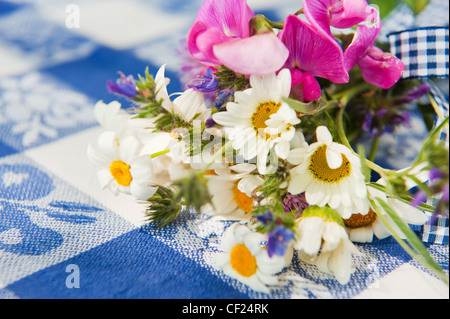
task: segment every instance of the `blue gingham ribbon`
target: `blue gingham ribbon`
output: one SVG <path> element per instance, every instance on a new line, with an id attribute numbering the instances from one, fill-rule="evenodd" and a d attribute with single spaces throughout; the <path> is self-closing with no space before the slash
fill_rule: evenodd
<path id="1" fill-rule="evenodd" d="M 393 33 L 389 35 L 389 40 L 392 54 L 398 57 L 405 65 L 405 69 L 403 73 L 403 78 L 422 78 L 427 79 L 433 77 L 445 78 L 449 76 L 449 31 L 448 27 L 444 28 L 440 27 L 427 27 Z"/>
<path id="2" fill-rule="evenodd" d="M 400 58 L 406 67 L 402 75 L 402 79 L 422 79 L 430 86 L 430 94 L 435 101 L 444 117 L 448 116 L 448 102 L 445 96 L 438 86 L 430 79 L 435 78 L 448 78 L 449 74 L 449 31 L 448 27 L 425 27 L 392 33 L 388 35 L 389 42 L 391 47 L 391 53 Z M 430 222 L 424 225 L 422 239 L 425 242 L 439 244 L 448 244 L 449 240 L 449 218 L 444 216 L 439 216 L 435 219 L 431 219 L 430 213 Z M 448 133 L 443 130 L 440 139 L 446 141 L 448 146 Z M 434 198 L 429 201 L 430 204 L 436 204 L 437 198 Z M 436 125 L 440 125 L 441 117 L 436 120 Z"/>

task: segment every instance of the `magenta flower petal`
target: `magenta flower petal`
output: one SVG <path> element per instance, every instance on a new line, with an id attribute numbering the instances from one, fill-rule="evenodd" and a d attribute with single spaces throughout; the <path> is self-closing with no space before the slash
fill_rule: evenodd
<path id="1" fill-rule="evenodd" d="M 329 9 L 334 5 L 337 0 L 303 0 L 303 11 L 308 21 L 319 30 L 323 30 L 327 35 L 332 36 L 330 29 L 330 23 L 331 17 Z"/>
<path id="2" fill-rule="evenodd" d="M 380 87 L 384 89 L 387 89 L 391 87 L 401 78 L 402 72 L 405 68 L 405 67 L 401 60 L 389 53 L 384 52 L 380 49 L 376 47 L 372 47 L 364 57 L 359 61 L 358 65 L 361 70 L 362 75 L 365 81 L 369 83 Z"/>
<path id="3" fill-rule="evenodd" d="M 368 4 L 366 0 L 343 0 L 335 3 L 331 10 L 331 18 L 330 23 L 333 27 L 340 28 L 349 28 L 366 20 L 368 16 L 371 12 L 371 8 Z"/>
<path id="4" fill-rule="evenodd" d="M 344 67 L 343 51 L 338 44 L 322 33 L 320 33 L 314 28 L 296 16 L 291 15 L 286 19 L 284 28 L 280 36 L 282 41 L 287 47 L 290 53 L 289 57 L 286 62 L 285 67 L 291 69 L 297 68 L 314 76 L 325 78 L 335 83 L 348 83 L 349 77 Z"/>
<path id="5" fill-rule="evenodd" d="M 292 86 L 294 86 L 302 82 L 303 82 L 304 78 L 304 73 L 299 69 L 292 69 L 291 72 Z"/>
<path id="6" fill-rule="evenodd" d="M 366 20 L 368 15 L 370 14 L 370 8 L 366 0 L 344 0 L 340 1 L 336 0 L 303 0 L 303 11 L 308 21 L 314 26 L 319 28 L 325 32 L 328 36 L 332 37 L 330 26 L 338 28 L 349 28 Z"/>
<path id="7" fill-rule="evenodd" d="M 281 69 L 285 63 L 289 55 L 289 51 L 277 36 L 273 33 L 258 34 L 248 38 L 231 41 L 213 46 L 214 55 L 221 61 L 221 63 L 236 72 L 248 75 L 264 75 L 275 72 Z"/>
<path id="8" fill-rule="evenodd" d="M 381 19 L 377 10 L 372 8 L 371 14 L 368 20 L 372 23 L 368 25 L 364 24 L 358 25 L 357 29 L 352 42 L 349 46 L 344 53 L 344 58 L 345 68 L 348 73 L 356 64 L 357 64 L 359 60 L 365 56 L 368 51 L 372 48 L 378 36 L 381 31 Z"/>
<path id="9" fill-rule="evenodd" d="M 302 72 L 296 68 L 295 70 L 291 70 L 291 74 L 297 77 L 296 83 L 293 82 L 291 93 L 295 99 L 305 102 L 309 102 L 320 98 L 322 93 L 320 85 L 317 80 L 314 76 L 307 72 L 304 73 L 300 76 L 298 72 Z"/>
<path id="10" fill-rule="evenodd" d="M 245 38 L 250 36 L 249 23 L 250 19 L 254 17 L 254 13 L 247 4 L 247 0 L 228 0 L 224 1 L 210 0 L 205 0 L 200 8 L 195 21 L 201 21 L 209 28 L 215 28 L 223 31 L 223 33 L 229 37 Z"/>
<path id="11" fill-rule="evenodd" d="M 242 38 L 250 37 L 249 22 L 254 15 L 253 11 L 249 8 L 245 0 L 229 0 L 225 1 L 205 0 L 202 5 L 199 11 L 195 21 L 188 34 L 188 48 L 193 57 L 203 64 L 211 66 L 214 65 L 220 65 L 221 61 L 214 56 L 213 48 L 215 45 Z"/>
<path id="12" fill-rule="evenodd" d="M 188 49 L 191 54 L 195 59 L 204 64 L 209 66 L 220 65 L 220 61 L 216 58 L 213 52 L 213 45 L 218 44 L 231 40 L 223 34 L 221 30 L 214 28 L 208 28 L 202 21 L 197 21 L 191 28 L 188 35 Z"/>

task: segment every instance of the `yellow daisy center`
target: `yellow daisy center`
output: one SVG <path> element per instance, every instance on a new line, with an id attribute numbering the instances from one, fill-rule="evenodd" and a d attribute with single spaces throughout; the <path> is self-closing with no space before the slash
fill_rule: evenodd
<path id="1" fill-rule="evenodd" d="M 254 198 L 249 197 L 243 192 L 241 192 L 238 188 L 238 183 L 235 183 L 234 187 L 233 188 L 234 199 L 240 209 L 244 210 L 245 213 L 249 213 L 252 211 L 253 199 Z"/>
<path id="2" fill-rule="evenodd" d="M 110 166 L 110 172 L 111 174 L 119 185 L 124 186 L 129 186 L 132 180 L 132 177 L 130 171 L 130 166 L 122 161 L 118 160 L 119 161 L 114 161 Z"/>
<path id="3" fill-rule="evenodd" d="M 244 244 L 237 244 L 232 250 L 230 254 L 230 262 L 232 267 L 236 272 L 245 277 L 250 277 L 256 273 L 257 269 L 257 263 L 255 258 Z"/>
<path id="4" fill-rule="evenodd" d="M 318 147 L 315 152 L 311 155 L 309 169 L 311 172 L 318 180 L 329 183 L 337 182 L 350 175 L 351 169 L 351 165 L 349 161 L 346 156 L 342 154 L 342 163 L 340 167 L 336 169 L 331 169 L 328 165 L 326 155 L 327 145 L 323 145 Z"/>
<path id="5" fill-rule="evenodd" d="M 266 139 L 270 137 L 269 135 L 264 133 L 264 130 L 267 126 L 265 122 L 269 119 L 271 115 L 276 113 L 279 109 L 281 107 L 281 103 L 277 103 L 270 101 L 271 102 L 266 102 L 259 104 L 255 112 L 252 116 L 252 123 L 253 127 L 258 133 L 262 135 L 265 134 Z"/>

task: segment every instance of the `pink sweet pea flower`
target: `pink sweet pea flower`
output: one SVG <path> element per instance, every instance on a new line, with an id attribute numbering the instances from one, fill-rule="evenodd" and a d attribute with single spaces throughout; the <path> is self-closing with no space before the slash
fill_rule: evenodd
<path id="1" fill-rule="evenodd" d="M 352 42 L 346 50 L 344 54 L 345 67 L 348 73 L 353 67 L 358 66 L 360 69 L 364 80 L 369 83 L 385 89 L 392 87 L 400 78 L 405 67 L 401 60 L 389 53 L 385 52 L 373 46 L 381 30 L 381 19 L 377 10 L 373 7 L 371 14 L 367 19 L 368 24 L 361 24 L 357 26 L 356 32 Z"/>
<path id="2" fill-rule="evenodd" d="M 320 85 L 315 77 L 319 77 L 327 79 L 335 83 L 347 83 L 349 80 L 349 76 L 344 67 L 343 52 L 337 42 L 319 31 L 295 15 L 289 15 L 285 22 L 284 29 L 280 32 L 279 36 L 281 40 L 287 47 L 289 51 L 289 56 L 284 66 L 291 70 L 293 94 L 297 98 L 306 102 L 320 98 L 321 94 Z"/>
<path id="3" fill-rule="evenodd" d="M 366 0 L 303 0 L 303 11 L 307 19 L 312 25 L 321 29 L 328 35 L 332 37 L 330 26 L 337 28 L 349 28 L 362 22 L 365 21 L 371 10 Z"/>
<path id="4" fill-rule="evenodd" d="M 224 65 L 237 72 L 245 74 L 263 75 L 279 71 L 288 57 L 288 51 L 275 34 L 270 32 L 251 36 L 249 22 L 255 16 L 253 11 L 248 6 L 245 0 L 205 0 L 200 9 L 196 19 L 188 34 L 188 48 L 193 57 L 207 66 L 215 66 Z"/>

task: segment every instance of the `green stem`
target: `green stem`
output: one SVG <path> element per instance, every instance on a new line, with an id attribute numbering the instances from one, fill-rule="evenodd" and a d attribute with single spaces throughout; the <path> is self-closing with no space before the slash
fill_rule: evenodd
<path id="1" fill-rule="evenodd" d="M 166 154 L 170 152 L 170 149 L 167 149 L 153 154 L 151 154 L 151 158 L 155 158 L 162 155 Z"/>
<path id="2" fill-rule="evenodd" d="M 278 22 L 272 21 L 268 19 L 267 19 L 271 27 L 274 28 L 282 30 L 284 27 L 284 22 Z"/>
<path id="3" fill-rule="evenodd" d="M 341 105 L 339 111 L 338 111 L 336 120 L 337 132 L 342 144 L 343 144 L 348 147 L 348 148 L 354 152 L 352 147 L 349 142 L 346 135 L 343 122 L 343 117 L 345 109 L 345 105 Z"/>
<path id="4" fill-rule="evenodd" d="M 372 144 L 370 152 L 368 159 L 368 160 L 373 162 L 375 158 L 379 142 L 379 135 L 377 134 L 374 138 Z"/>

